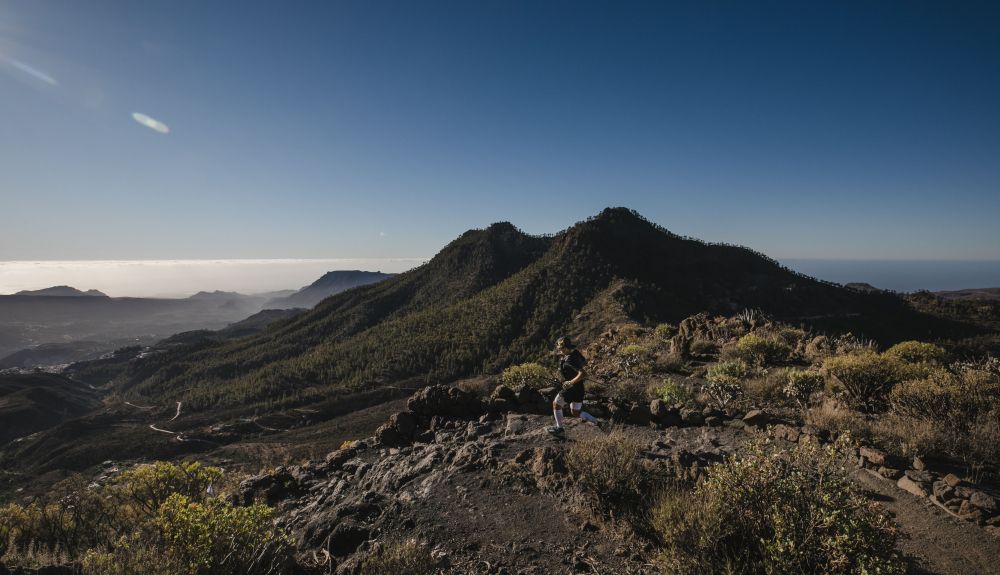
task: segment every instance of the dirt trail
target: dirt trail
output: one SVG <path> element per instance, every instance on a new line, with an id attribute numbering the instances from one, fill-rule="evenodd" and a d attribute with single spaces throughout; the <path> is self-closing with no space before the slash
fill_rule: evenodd
<path id="1" fill-rule="evenodd" d="M 920 574 L 949 575 L 989 575 L 1000 574 L 1000 541 L 994 538 L 979 527 L 952 517 L 926 500 L 918 498 L 897 488 L 893 483 L 874 477 L 866 471 L 860 470 L 853 473 L 854 478 L 893 514 L 905 536 L 900 545 L 901 550 L 917 562 L 910 571 Z"/>

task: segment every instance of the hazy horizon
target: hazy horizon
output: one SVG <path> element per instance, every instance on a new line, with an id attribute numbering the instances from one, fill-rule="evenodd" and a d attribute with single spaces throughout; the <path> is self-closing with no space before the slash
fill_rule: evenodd
<path id="1" fill-rule="evenodd" d="M 0 261 L 0 295 L 10 295 L 23 290 L 37 290 L 64 284 L 82 290 L 96 289 L 112 297 L 188 297 L 200 291 L 233 291 L 248 295 L 274 291 L 303 288 L 330 271 L 359 269 L 365 271 L 402 272 L 426 262 L 429 258 L 229 259 L 195 260 L 76 260 L 54 261 Z M 1000 260 L 952 260 L 797 258 L 778 258 L 779 262 L 794 270 L 819 279 L 840 283 L 865 282 L 878 288 L 904 292 L 920 290 L 939 291 L 1000 287 Z"/>
<path id="2" fill-rule="evenodd" d="M 296 290 L 310 284 L 329 271 L 359 269 L 364 271 L 401 272 L 423 263 L 427 258 L 351 258 L 295 259 L 136 260 L 0 261 L 0 295 L 8 295 L 24 290 L 37 290 L 64 284 L 82 290 L 96 289 L 112 297 L 187 297 L 201 291 L 234 291 L 248 295 L 289 289 Z"/>

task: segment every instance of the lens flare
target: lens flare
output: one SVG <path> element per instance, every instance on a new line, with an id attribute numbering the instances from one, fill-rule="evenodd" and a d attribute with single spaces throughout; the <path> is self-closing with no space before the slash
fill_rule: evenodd
<path id="1" fill-rule="evenodd" d="M 131 115 L 135 121 L 140 124 L 162 134 L 166 134 L 170 132 L 169 126 L 145 114 L 136 112 Z"/>
<path id="2" fill-rule="evenodd" d="M 14 68 L 27 75 L 35 79 L 53 86 L 58 86 L 58 81 L 53 77 L 44 71 L 18 60 L 12 58 L 0 57 L 4 61 Z"/>

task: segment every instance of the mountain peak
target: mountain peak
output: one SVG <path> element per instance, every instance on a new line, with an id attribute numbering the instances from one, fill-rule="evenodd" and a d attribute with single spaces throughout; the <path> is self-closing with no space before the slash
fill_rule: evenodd
<path id="1" fill-rule="evenodd" d="M 22 290 L 13 295 L 26 296 L 39 296 L 62 297 L 108 297 L 107 295 L 95 289 L 90 289 L 85 292 L 70 286 L 62 285 L 36 290 Z"/>

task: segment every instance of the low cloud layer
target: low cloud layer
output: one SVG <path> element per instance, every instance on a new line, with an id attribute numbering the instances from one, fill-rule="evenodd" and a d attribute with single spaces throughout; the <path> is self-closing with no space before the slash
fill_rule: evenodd
<path id="1" fill-rule="evenodd" d="M 236 291 L 248 294 L 287 289 L 298 289 L 313 282 L 328 271 L 358 269 L 368 271 L 401 272 L 421 264 L 427 260 L 418 258 L 365 259 L 357 258 L 337 259 L 225 260 L 59 261 L 0 261 L 0 294 L 10 294 L 23 290 L 33 290 L 59 285 L 68 285 L 82 290 L 97 289 L 113 297 L 185 297 L 200 291 Z"/>

